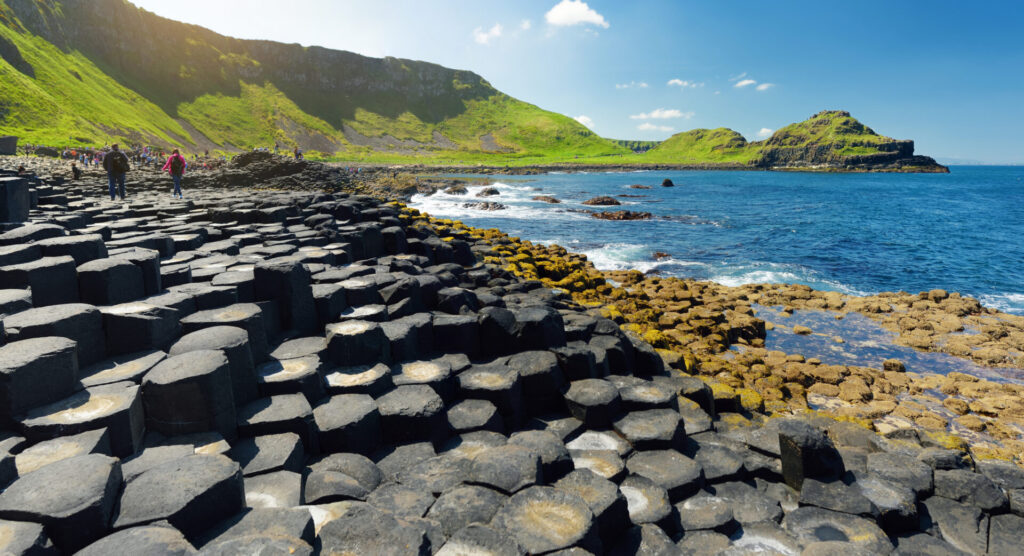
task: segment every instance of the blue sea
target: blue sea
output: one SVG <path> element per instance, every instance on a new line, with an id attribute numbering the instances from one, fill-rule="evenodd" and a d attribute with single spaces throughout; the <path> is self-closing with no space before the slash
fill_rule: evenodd
<path id="1" fill-rule="evenodd" d="M 469 187 L 469 195 L 415 195 L 410 205 L 437 217 L 457 218 L 472 226 L 494 228 L 535 242 L 555 243 L 585 255 L 600 269 L 631 269 L 735 285 L 751 283 L 802 283 L 817 289 L 860 295 L 899 290 L 915 292 L 938 288 L 979 298 L 985 306 L 1024 315 L 1024 167 L 954 166 L 949 174 L 830 174 L 748 171 L 656 171 L 601 173 L 554 173 L 532 176 L 496 176 L 498 196 L 476 198 L 479 187 Z M 647 221 L 601 221 L 574 209 L 647 211 L 654 215 Z M 613 196 L 623 204 L 619 207 L 585 207 L 581 202 L 598 195 Z M 464 203 L 481 200 L 501 202 L 506 210 L 488 211 L 464 207 Z M 531 199 L 539 195 L 555 196 L 562 204 L 549 204 Z M 672 179 L 676 187 L 660 187 L 664 178 Z M 671 257 L 655 260 L 654 252 L 668 253 Z M 651 186 L 648 190 L 631 188 L 633 184 Z"/>

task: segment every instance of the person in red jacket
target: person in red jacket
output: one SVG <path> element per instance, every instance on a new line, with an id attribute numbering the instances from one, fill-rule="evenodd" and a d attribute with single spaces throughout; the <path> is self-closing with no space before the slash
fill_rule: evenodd
<path id="1" fill-rule="evenodd" d="M 180 153 L 178 149 L 174 149 L 171 155 L 167 160 L 162 169 L 170 174 L 172 178 L 174 186 L 173 196 L 177 198 L 183 199 L 181 187 L 181 181 L 187 167 L 187 163 Z"/>

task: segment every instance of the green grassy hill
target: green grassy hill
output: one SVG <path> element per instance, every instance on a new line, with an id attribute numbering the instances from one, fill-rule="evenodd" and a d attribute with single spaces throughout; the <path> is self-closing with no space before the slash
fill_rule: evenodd
<path id="1" fill-rule="evenodd" d="M 506 160 L 588 157 L 627 153 L 628 149 L 596 135 L 576 121 L 507 96 L 475 74 L 423 62 L 391 58 L 377 59 L 327 49 L 224 37 L 203 28 L 162 18 L 119 0 L 0 0 L 0 134 L 18 135 L 22 142 L 52 144 L 99 144 L 115 140 L 230 150 L 278 144 L 353 159 L 400 160 L 428 158 L 469 160 L 501 158 Z"/>
<path id="2" fill-rule="evenodd" d="M 54 145 L 97 145 L 114 141 L 184 147 L 186 152 L 247 150 L 259 146 L 300 147 L 312 156 L 338 160 L 396 163 L 516 165 L 545 164 L 627 165 L 643 164 L 802 169 L 879 169 L 909 171 L 944 169 L 929 158 L 913 156 L 913 142 L 882 137 L 844 112 L 827 111 L 783 128 L 764 141 L 750 142 L 728 128 L 690 130 L 660 142 L 603 139 L 576 121 L 502 94 L 478 75 L 425 62 L 392 58 L 375 59 L 344 51 L 226 37 L 203 28 L 162 18 L 122 0 L 0 0 L 0 135 L 17 135 L 23 143 Z"/>

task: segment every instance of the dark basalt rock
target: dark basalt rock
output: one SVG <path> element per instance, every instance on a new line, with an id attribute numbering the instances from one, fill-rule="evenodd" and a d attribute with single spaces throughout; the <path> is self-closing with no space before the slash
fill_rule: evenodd
<path id="1" fill-rule="evenodd" d="M 582 203 L 583 205 L 592 206 L 617 206 L 622 204 L 619 201 L 612 197 L 606 196 L 598 196 L 587 200 Z"/>
<path id="2" fill-rule="evenodd" d="M 236 463 L 223 456 L 191 455 L 162 464 L 143 473 L 126 486 L 121 496 L 118 512 L 111 523 L 117 529 L 165 520 L 188 537 L 193 539 L 212 525 L 240 511 L 244 506 L 244 490 L 241 470 Z"/>
<path id="3" fill-rule="evenodd" d="M 94 454 L 71 458 L 46 466 L 15 481 L 0 496 L 0 518 L 39 523 L 43 525 L 56 546 L 67 552 L 77 551 L 106 534 L 122 480 L 119 460 L 108 456 Z"/>
<path id="4" fill-rule="evenodd" d="M 648 212 L 642 212 L 623 210 L 618 211 L 598 211 L 590 213 L 592 217 L 603 220 L 621 221 L 640 220 L 647 220 L 652 218 L 652 214 Z"/>

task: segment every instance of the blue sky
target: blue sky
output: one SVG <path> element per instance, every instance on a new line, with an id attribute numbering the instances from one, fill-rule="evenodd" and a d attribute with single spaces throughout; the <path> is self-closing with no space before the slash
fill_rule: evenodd
<path id="1" fill-rule="evenodd" d="M 1024 39 L 1024 9 L 1016 2 L 774 2 L 734 0 L 728 2 L 561 0 L 522 0 L 514 2 L 445 0 L 377 0 L 366 2 L 327 0 L 131 0 L 136 4 L 166 17 L 194 23 L 230 36 L 323 46 L 370 55 L 418 59 L 479 73 L 498 89 L 527 102 L 586 121 L 600 135 L 613 138 L 662 139 L 676 132 L 699 127 L 731 127 L 751 139 L 825 109 L 845 109 L 881 134 L 917 141 L 917 152 L 941 158 L 1000 163 L 1024 163 Z"/>

